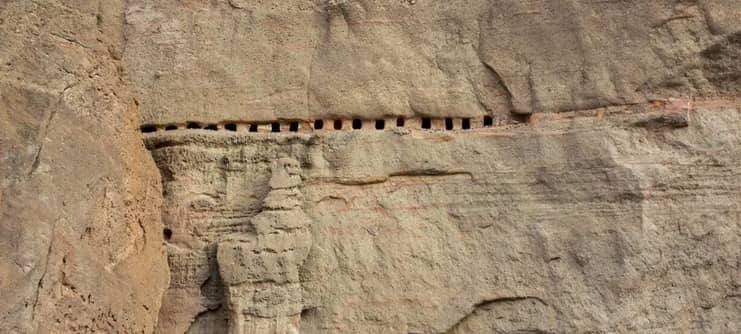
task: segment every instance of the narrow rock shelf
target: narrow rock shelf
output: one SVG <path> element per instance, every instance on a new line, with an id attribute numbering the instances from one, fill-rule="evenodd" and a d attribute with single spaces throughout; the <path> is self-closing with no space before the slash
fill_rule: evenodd
<path id="1" fill-rule="evenodd" d="M 423 130 L 442 130 L 446 131 L 461 130 L 471 130 L 502 125 L 509 121 L 497 120 L 490 116 L 475 118 L 457 118 L 453 117 L 441 118 L 389 118 L 370 120 L 365 119 L 295 120 L 285 120 L 265 122 L 235 121 L 229 121 L 214 123 L 192 121 L 183 123 L 151 124 L 145 124 L 140 127 L 141 132 L 147 134 L 163 131 L 191 130 L 198 131 L 218 131 L 264 133 L 288 133 L 295 132 L 302 133 L 322 131 L 355 131 L 359 130 L 370 131 L 379 131 L 397 128 L 405 128 Z"/>

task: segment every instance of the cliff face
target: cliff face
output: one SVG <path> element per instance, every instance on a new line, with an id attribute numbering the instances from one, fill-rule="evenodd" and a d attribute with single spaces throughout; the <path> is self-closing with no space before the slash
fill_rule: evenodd
<path id="1" fill-rule="evenodd" d="M 380 131 L 373 129 L 283 134 L 196 130 L 181 130 L 146 134 L 146 141 L 163 173 L 166 204 L 165 224 L 173 231 L 168 243 L 173 282 L 161 314 L 160 332 L 210 333 L 214 332 L 249 333 L 371 333 L 618 333 L 657 332 L 726 333 L 740 330 L 739 211 L 739 101 L 695 101 L 691 108 L 649 107 L 638 110 L 619 107 L 539 118 L 528 125 L 447 131 L 401 129 Z M 271 179 L 276 163 L 287 157 L 298 160 L 304 180 L 301 204 L 309 219 L 272 219 L 274 228 L 266 230 L 263 215 L 273 212 Z M 308 225 L 312 233 L 308 257 L 292 255 L 308 243 L 301 233 Z M 301 299 L 286 286 L 298 265 Z M 237 280 L 254 292 L 240 294 L 237 308 L 231 286 Z M 243 331 L 233 329 L 235 321 Z"/>
<path id="2" fill-rule="evenodd" d="M 0 325 L 2 332 L 316 333 L 732 333 L 741 331 L 741 141 L 741 6 L 734 0 L 581 1 L 569 0 L 409 0 L 217 1 L 131 0 L 123 2 L 0 2 L 0 174 L 0 250 L 7 255 L 0 262 Z"/>
<path id="3" fill-rule="evenodd" d="M 726 44 L 741 28 L 740 8 L 735 0 L 576 1 L 572 0 L 464 0 L 442 1 L 416 0 L 292 0 L 268 3 L 257 1 L 164 1 L 130 0 L 127 11 L 128 37 L 126 60 L 139 97 L 143 121 L 161 123 L 195 120 L 199 121 L 297 119 L 335 117 L 348 118 L 357 117 L 374 118 L 388 115 L 475 116 L 490 114 L 506 118 L 509 114 L 589 109 L 600 106 L 644 102 L 648 99 L 676 96 L 714 94 L 722 90 L 738 90 L 737 79 L 726 78 L 722 73 L 738 73 L 738 65 L 728 53 L 722 62 L 703 52 L 717 43 Z"/>
<path id="4" fill-rule="evenodd" d="M 0 6 L 0 253 L 0 332 L 7 333 L 130 333 L 151 332 L 156 322 L 163 292 L 168 283 L 168 274 L 162 244 L 160 212 L 161 198 L 158 174 L 140 139 L 135 102 L 125 80 L 125 71 L 120 61 L 123 48 L 123 2 L 1 1 Z"/>
<path id="5" fill-rule="evenodd" d="M 165 297 L 158 330 L 163 333 L 475 333 L 688 332 L 721 333 L 738 331 L 741 287 L 738 173 L 741 9 L 734 1 L 368 1 L 194 2 L 133 0 L 127 8 L 127 61 L 135 92 L 140 98 L 146 141 L 163 175 L 166 226 L 171 233 L 167 246 L 173 282 Z M 299 195 L 286 200 L 299 216 L 276 210 L 271 182 L 285 159 L 298 162 L 303 180 Z"/>

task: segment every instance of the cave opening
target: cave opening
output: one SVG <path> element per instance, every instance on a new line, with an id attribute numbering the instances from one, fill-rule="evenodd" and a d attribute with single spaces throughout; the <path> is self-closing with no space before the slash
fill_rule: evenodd
<path id="1" fill-rule="evenodd" d="M 375 128 L 378 130 L 383 130 L 385 127 L 385 120 L 376 120 L 375 124 Z"/>
<path id="2" fill-rule="evenodd" d="M 140 129 L 142 133 L 149 133 L 156 132 L 157 130 L 157 128 L 155 126 L 151 125 L 145 125 L 140 128 Z"/>
<path id="3" fill-rule="evenodd" d="M 484 126 L 489 127 L 493 125 L 493 118 L 490 116 L 484 116 Z"/>
<path id="4" fill-rule="evenodd" d="M 453 128 L 453 122 L 452 118 L 448 118 L 450 117 L 446 118 L 445 119 L 445 129 L 448 130 L 452 130 Z"/>
<path id="5" fill-rule="evenodd" d="M 462 121 L 462 126 L 461 124 L 462 129 L 466 130 L 471 129 L 471 123 L 469 118 L 463 118 Z"/>
<path id="6" fill-rule="evenodd" d="M 431 127 L 431 119 L 429 118 L 422 118 L 421 121 L 421 127 L 424 129 L 430 129 Z"/>
<path id="7" fill-rule="evenodd" d="M 165 240 L 170 240 L 172 238 L 172 234 L 173 234 L 172 230 L 168 228 L 164 228 L 163 231 L 163 236 Z"/>

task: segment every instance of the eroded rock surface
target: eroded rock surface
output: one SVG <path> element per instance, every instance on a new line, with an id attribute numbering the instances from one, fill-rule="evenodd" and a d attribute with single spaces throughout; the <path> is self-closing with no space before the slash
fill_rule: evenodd
<path id="1" fill-rule="evenodd" d="M 608 105 L 636 103 L 669 96 L 714 95 L 721 91 L 739 92 L 737 62 L 732 61 L 739 47 L 723 48 L 741 29 L 741 9 L 735 0 L 676 1 L 474 0 L 431 1 L 427 0 L 291 0 L 269 3 L 257 1 L 168 1 L 129 0 L 126 15 L 128 40 L 125 56 L 141 104 L 144 123 L 196 121 L 299 119 L 326 118 L 376 118 L 391 115 L 418 116 L 475 116 L 491 114 L 506 118 L 511 112 L 523 113 L 589 109 Z M 708 58 L 708 49 L 723 49 L 730 52 Z M 720 73 L 733 74 L 734 80 Z"/>
<path id="2" fill-rule="evenodd" d="M 173 228 L 171 243 L 184 249 L 196 238 L 218 245 L 218 270 L 192 261 L 186 268 L 203 271 L 204 287 L 218 275 L 230 291 L 250 290 L 262 279 L 265 294 L 226 294 L 208 301 L 233 310 L 236 296 L 248 314 L 256 315 L 265 307 L 301 306 L 298 333 L 617 333 L 658 332 L 726 333 L 740 330 L 741 291 L 738 168 L 741 115 L 738 100 L 705 100 L 622 107 L 536 117 L 529 124 L 455 131 L 410 129 L 339 131 L 276 134 L 183 129 L 144 135 L 163 174 L 166 200 L 179 217 L 164 222 Z M 275 185 L 271 180 L 274 161 L 286 157 L 299 161 L 304 175 L 303 208 L 311 220 L 311 249 L 306 259 L 282 257 L 281 249 L 299 248 L 296 239 L 275 235 L 274 262 L 269 262 L 258 242 L 265 232 L 252 225 L 270 216 L 271 225 L 280 220 L 274 215 L 297 205 L 292 197 L 274 205 Z M 233 315 L 190 312 L 196 318 L 188 333 L 225 332 Z M 293 282 L 296 266 L 301 289 L 300 303 L 289 284 L 279 293 L 279 282 Z M 291 333 L 270 327 L 254 327 L 247 333 Z M 208 296 L 195 290 L 189 298 L 196 304 Z M 263 313 L 262 320 L 273 322 L 274 313 Z M 238 289 L 234 282 L 253 282 Z M 288 219 L 298 224 L 305 218 Z"/>
<path id="3" fill-rule="evenodd" d="M 138 135 L 136 106 L 127 86 L 121 61 L 122 43 L 123 3 L 118 1 L 0 1 L 0 301 L 0 333 L 151 333 L 156 323 L 162 295 L 168 283 L 168 271 L 162 242 L 160 178 Z"/>
<path id="4" fill-rule="evenodd" d="M 736 0 L 581 1 L 577 0 L 212 0 L 159 0 L 95 1 L 0 1 L 0 252 L 0 333 L 100 332 L 142 333 L 418 333 L 741 333 L 741 188 L 741 105 L 741 7 Z"/>
<path id="5" fill-rule="evenodd" d="M 263 210 L 251 220 L 250 227 L 254 229 L 254 233 L 234 233 L 225 237 L 217 246 L 217 258 L 220 274 L 226 288 L 226 300 L 229 312 L 230 333 L 238 334 L 247 333 L 285 334 L 297 333 L 300 326 L 300 315 L 303 308 L 299 270 L 307 256 L 311 246 L 310 219 L 301 207 L 304 200 L 299 188 L 301 184 L 300 166 L 298 161 L 288 158 L 280 158 L 273 162 L 271 170 L 270 189 L 263 204 Z"/>
<path id="6" fill-rule="evenodd" d="M 131 1 L 126 11 L 128 45 L 124 55 L 141 108 L 146 141 L 163 175 L 166 225 L 171 231 L 168 250 L 174 281 L 163 302 L 159 332 L 340 333 L 721 333 L 739 331 L 739 227 L 738 204 L 739 46 L 741 7 L 733 1 L 416 0 L 298 1 Z M 276 197 L 273 162 L 287 158 L 299 161 L 303 177 L 302 196 Z M 312 233 L 310 239 L 257 225 L 285 219 Z M 305 212 L 311 224 L 302 215 L 289 218 L 289 212 Z"/>

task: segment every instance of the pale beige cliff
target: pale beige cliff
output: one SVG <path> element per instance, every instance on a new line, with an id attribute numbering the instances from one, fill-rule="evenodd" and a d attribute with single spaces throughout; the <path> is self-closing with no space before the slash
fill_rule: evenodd
<path id="1" fill-rule="evenodd" d="M 164 300 L 158 332 L 303 333 L 723 333 L 739 331 L 741 238 L 739 232 L 738 148 L 741 36 L 741 6 L 732 1 L 483 1 L 283 1 L 276 3 L 245 1 L 186 2 L 133 0 L 128 3 L 126 60 L 140 108 L 145 139 L 163 175 L 166 227 L 171 231 L 168 250 L 174 282 Z M 307 257 L 293 257 L 290 245 L 306 244 L 292 231 L 275 231 L 282 243 L 255 247 L 269 230 L 260 229 L 258 217 L 270 211 L 272 165 L 285 158 L 300 162 L 303 180 L 301 210 L 309 214 L 312 243 Z M 288 275 L 298 265 L 302 297 L 298 303 Z M 242 290 L 263 292 L 233 294 L 236 274 Z M 301 305 L 300 318 L 285 321 Z"/>
<path id="2" fill-rule="evenodd" d="M 471 333 L 741 333 L 741 5 L 735 0 L 582 1 L 578 0 L 310 0 L 302 1 L 192 0 L 60 1 L 0 1 L 0 251 L 1 332 L 24 333 L 76 332 L 277 334 L 346 333 L 454 334 Z"/>
<path id="3" fill-rule="evenodd" d="M 188 275 L 172 288 L 177 317 L 161 316 L 160 332 L 212 333 L 294 333 L 280 330 L 280 318 L 269 310 L 294 298 L 293 292 L 274 295 L 287 279 L 275 273 L 300 265 L 301 310 L 297 333 L 732 333 L 741 330 L 741 230 L 739 225 L 740 102 L 738 100 L 678 101 L 667 105 L 616 107 L 537 118 L 526 125 L 448 131 L 408 129 L 316 131 L 307 134 L 182 130 L 145 134 L 146 141 L 163 173 L 166 205 L 165 223 L 173 231 L 169 242 L 172 275 Z M 274 247 L 252 253 L 243 247 L 237 254 L 252 254 L 252 260 L 236 255 L 231 245 L 235 233 L 259 239 L 264 233 L 255 221 L 271 210 L 269 181 L 276 162 L 288 157 L 299 161 L 304 179 L 302 207 L 311 219 L 312 242 L 308 257 L 280 263 L 270 259 L 278 255 L 290 260 L 290 252 Z M 236 317 L 233 296 L 213 286 L 231 286 L 236 271 L 249 280 L 263 283 L 264 295 L 241 294 L 241 303 L 255 306 Z M 244 327 L 246 331 L 226 331 L 250 313 L 273 319 L 274 327 Z M 191 286 L 189 298 L 182 286 Z"/>
<path id="4" fill-rule="evenodd" d="M 157 172 L 138 135 L 137 106 L 129 90 L 121 58 L 123 47 L 123 1 L 0 1 L 0 301 L 0 333 L 151 333 L 156 323 L 162 296 L 169 277 L 162 241 L 160 213 L 161 195 Z"/>
<path id="5" fill-rule="evenodd" d="M 741 10 L 735 0 L 578 1 L 574 0 L 354 0 L 220 1 L 130 0 L 126 12 L 128 42 L 125 56 L 141 107 L 143 122 L 162 123 L 190 120 L 212 122 L 234 119 L 270 120 L 279 118 L 354 117 L 375 118 L 388 115 L 473 116 L 491 114 L 506 118 L 511 112 L 524 113 L 587 109 L 607 105 L 634 103 L 657 97 L 714 94 L 720 91 L 738 90 L 738 84 L 727 86 L 726 70 L 738 73 L 738 63 L 730 61 L 739 49 L 718 59 L 711 53 L 702 53 L 716 43 L 727 44 L 741 29 Z"/>

